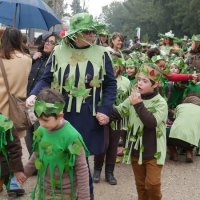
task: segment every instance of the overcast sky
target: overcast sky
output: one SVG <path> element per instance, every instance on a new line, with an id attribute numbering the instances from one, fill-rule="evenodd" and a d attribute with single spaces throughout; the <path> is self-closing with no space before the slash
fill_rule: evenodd
<path id="1" fill-rule="evenodd" d="M 121 2 L 124 0 L 85 0 L 86 5 L 88 8 L 89 13 L 90 13 L 94 16 L 98 16 L 100 15 L 102 11 L 102 7 L 111 3 L 112 2 L 117 1 L 121 1 Z M 66 0 L 64 1 L 69 2 L 69 4 L 73 1 L 71 0 Z M 81 0 L 81 6 L 83 6 L 83 0 Z"/>
<path id="2" fill-rule="evenodd" d="M 86 0 L 88 7 L 88 9 L 89 13 L 90 13 L 95 16 L 99 16 L 102 11 L 102 7 L 106 5 L 109 5 L 111 2 L 116 1 L 121 1 L 121 2 L 124 0 Z"/>

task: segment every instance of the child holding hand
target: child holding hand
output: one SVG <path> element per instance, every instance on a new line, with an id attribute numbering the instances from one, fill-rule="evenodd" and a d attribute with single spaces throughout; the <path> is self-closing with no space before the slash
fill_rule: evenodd
<path id="1" fill-rule="evenodd" d="M 38 95 L 34 107 L 34 111 L 40 123 L 40 127 L 34 132 L 34 152 L 25 167 L 25 173 L 28 178 L 37 169 L 38 171 L 38 177 L 36 186 L 32 194 L 32 199 L 46 200 L 51 199 L 75 200 L 77 198 L 80 200 L 90 200 L 89 185 L 89 174 L 86 158 L 89 154 L 81 136 L 75 128 L 67 121 L 64 118 L 63 110 L 65 105 L 62 95 L 56 91 L 51 89 L 43 89 Z"/>

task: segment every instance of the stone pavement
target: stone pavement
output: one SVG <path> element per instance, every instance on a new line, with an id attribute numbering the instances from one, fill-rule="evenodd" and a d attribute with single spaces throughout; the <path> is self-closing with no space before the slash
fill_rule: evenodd
<path id="1" fill-rule="evenodd" d="M 163 200 L 200 200 L 200 157 L 194 157 L 194 163 L 189 164 L 184 162 L 185 156 L 180 156 L 180 161 L 176 162 L 171 161 L 167 160 L 163 170 L 162 181 L 162 186 Z M 137 200 L 137 195 L 135 187 L 133 174 L 131 166 L 119 164 L 116 164 L 115 175 L 118 181 L 118 185 L 114 186 L 111 186 L 105 182 L 104 177 L 104 171 L 102 171 L 102 179 L 100 183 L 95 185 L 95 200 Z M 24 186 L 27 194 L 23 197 L 17 199 L 20 200 L 28 200 L 30 199 L 28 195 L 32 190 L 34 186 L 35 182 L 35 177 L 31 177 Z M 23 160 L 25 164 L 28 158 L 27 151 L 25 147 L 24 141 L 22 139 L 23 149 Z M 0 200 L 8 200 L 5 190 L 0 196 Z M 91 169 L 92 167 L 92 157 L 91 159 Z"/>

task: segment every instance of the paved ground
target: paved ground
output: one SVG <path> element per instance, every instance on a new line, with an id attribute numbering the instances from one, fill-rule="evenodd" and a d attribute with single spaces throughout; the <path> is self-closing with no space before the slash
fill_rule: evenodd
<path id="1" fill-rule="evenodd" d="M 162 180 L 162 184 L 163 200 L 200 200 L 200 157 L 194 157 L 194 163 L 188 164 L 184 162 L 185 157 L 180 155 L 180 161 L 176 162 L 168 161 L 167 159 L 163 172 Z M 95 185 L 95 200 L 137 200 L 137 197 L 132 170 L 130 166 L 118 164 L 116 166 L 115 174 L 118 181 L 118 185 L 114 186 L 108 185 L 104 180 L 104 173 L 102 173 L 102 178 L 101 183 Z M 18 200 L 28 200 L 30 199 L 28 195 L 31 191 L 35 183 L 35 178 L 33 177 L 27 181 L 24 187 L 26 191 L 26 195 Z M 23 143 L 24 158 L 23 156 L 24 163 L 26 162 L 28 157 L 26 151 L 25 145 Z M 4 191 L 0 196 L 0 200 L 4 200 L 8 199 Z"/>

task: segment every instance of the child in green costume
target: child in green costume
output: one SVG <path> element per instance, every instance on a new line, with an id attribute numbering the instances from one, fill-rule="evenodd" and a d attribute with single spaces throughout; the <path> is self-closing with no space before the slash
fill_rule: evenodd
<path id="1" fill-rule="evenodd" d="M 163 97 L 158 92 L 158 88 L 161 75 L 159 71 L 148 64 L 141 67 L 140 71 L 136 79 L 136 91 L 133 90 L 130 96 L 122 103 L 114 109 L 111 119 L 116 119 L 119 117 L 129 116 L 128 127 L 128 131 L 124 155 L 124 163 L 131 163 L 135 177 L 136 186 L 138 194 L 138 199 L 143 200 L 151 199 L 158 200 L 162 199 L 161 188 L 161 176 L 162 166 L 164 165 L 166 154 L 166 131 L 167 109 L 167 104 Z"/>
<path id="2" fill-rule="evenodd" d="M 90 200 L 89 187 L 89 181 L 88 166 L 86 161 L 86 157 L 89 153 L 83 141 L 81 136 L 75 128 L 67 121 L 63 117 L 63 110 L 65 103 L 61 94 L 51 89 L 43 89 L 38 95 L 34 107 L 34 111 L 39 120 L 40 126 L 34 133 L 34 152 L 30 159 L 25 167 L 25 173 L 27 177 L 31 176 L 36 168 L 38 171 L 37 183 L 32 194 L 32 199 L 44 200 L 53 199 L 73 200 L 77 198 L 80 200 Z"/>
<path id="3" fill-rule="evenodd" d="M 20 141 L 15 131 L 12 130 L 13 126 L 13 122 L 2 114 L 0 114 L 0 193 L 3 189 L 3 185 L 4 183 L 7 187 L 7 191 L 9 196 L 22 196 L 24 193 L 24 189 L 18 189 L 10 190 L 10 178 L 14 175 L 19 183 L 22 183 L 26 178 L 23 173 L 24 170 L 21 158 L 22 154 L 22 150 L 21 146 Z"/>

